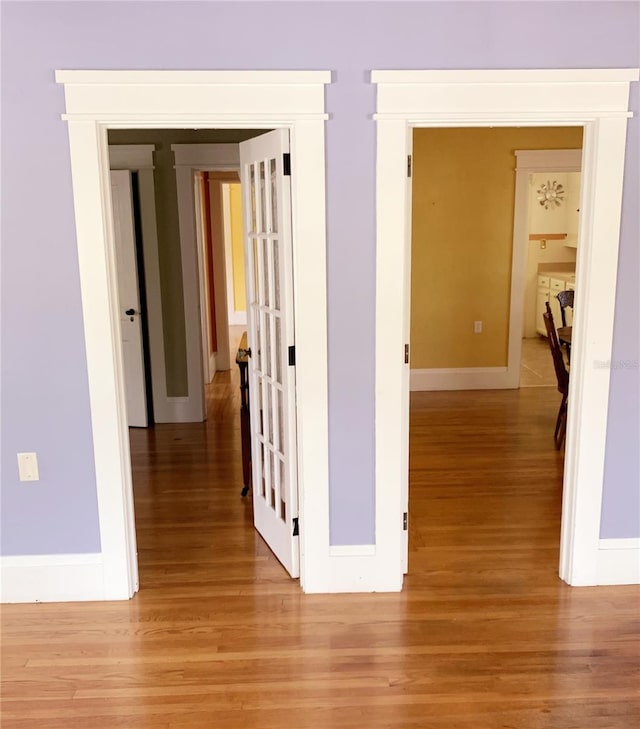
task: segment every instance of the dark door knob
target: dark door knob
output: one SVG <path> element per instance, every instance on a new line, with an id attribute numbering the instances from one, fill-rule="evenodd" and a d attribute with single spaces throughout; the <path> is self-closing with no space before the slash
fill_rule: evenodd
<path id="1" fill-rule="evenodd" d="M 126 315 L 131 316 L 135 315 L 136 313 L 135 309 L 131 308 L 125 311 L 125 313 Z"/>

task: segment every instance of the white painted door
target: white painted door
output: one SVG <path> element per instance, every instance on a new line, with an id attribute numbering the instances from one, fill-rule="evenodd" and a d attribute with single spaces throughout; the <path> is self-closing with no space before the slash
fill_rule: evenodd
<path id="1" fill-rule="evenodd" d="M 111 186 L 118 285 L 119 309 L 125 381 L 128 426 L 147 427 L 147 415 L 140 305 L 131 178 L 131 173 L 127 170 L 111 171 Z"/>
<path id="2" fill-rule="evenodd" d="M 249 370 L 253 503 L 255 527 L 292 577 L 299 577 L 298 498 L 297 485 L 296 442 L 295 367 L 290 190 L 290 177 L 285 173 L 289 150 L 288 130 L 275 130 L 240 144 L 241 177 L 245 226 L 245 260 L 248 312 L 247 331 L 250 351 Z"/>

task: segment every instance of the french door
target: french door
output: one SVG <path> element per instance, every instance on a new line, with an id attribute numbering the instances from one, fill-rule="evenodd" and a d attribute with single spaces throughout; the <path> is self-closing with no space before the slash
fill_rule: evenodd
<path id="1" fill-rule="evenodd" d="M 277 129 L 240 144 L 241 177 L 245 226 L 245 263 L 248 311 L 247 328 L 249 352 L 249 377 L 254 525 L 270 548 L 292 577 L 299 577 L 298 504 L 296 450 L 295 354 L 293 306 L 292 244 L 288 130 Z"/>

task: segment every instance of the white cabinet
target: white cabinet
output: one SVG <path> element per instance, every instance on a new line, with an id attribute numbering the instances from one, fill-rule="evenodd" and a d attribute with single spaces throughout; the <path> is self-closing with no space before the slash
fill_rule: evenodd
<path id="1" fill-rule="evenodd" d="M 549 300 L 549 287 L 542 287 L 538 286 L 537 292 L 536 311 L 536 331 L 540 334 L 546 336 L 546 330 L 542 316 L 546 309 L 545 303 Z"/>
<path id="2" fill-rule="evenodd" d="M 558 292 L 565 289 L 565 281 L 554 277 L 550 278 L 549 292 L 550 296 L 549 295 L 550 306 L 556 328 L 562 326 L 561 309 L 557 296 Z"/>

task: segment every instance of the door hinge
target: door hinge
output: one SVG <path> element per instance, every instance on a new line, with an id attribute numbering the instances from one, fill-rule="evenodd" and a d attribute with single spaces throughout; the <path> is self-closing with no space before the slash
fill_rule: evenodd
<path id="1" fill-rule="evenodd" d="M 405 344 L 404 347 L 404 363 L 407 364 L 409 363 L 409 344 Z"/>
<path id="2" fill-rule="evenodd" d="M 411 178 L 412 176 L 412 155 L 408 155 L 407 160 L 407 177 Z"/>
<path id="3" fill-rule="evenodd" d="M 294 518 L 293 519 L 293 536 L 299 536 L 299 521 L 298 517 Z"/>
<path id="4" fill-rule="evenodd" d="M 409 513 L 405 512 L 403 514 L 403 531 L 407 531 L 408 527 L 408 514 Z"/>
<path id="5" fill-rule="evenodd" d="M 289 346 L 288 349 L 288 362 L 289 366 L 295 366 L 296 362 L 296 360 L 295 345 L 293 346 Z"/>
<path id="6" fill-rule="evenodd" d="M 283 173 L 286 177 L 291 175 L 291 157 L 290 153 L 283 153 Z"/>

